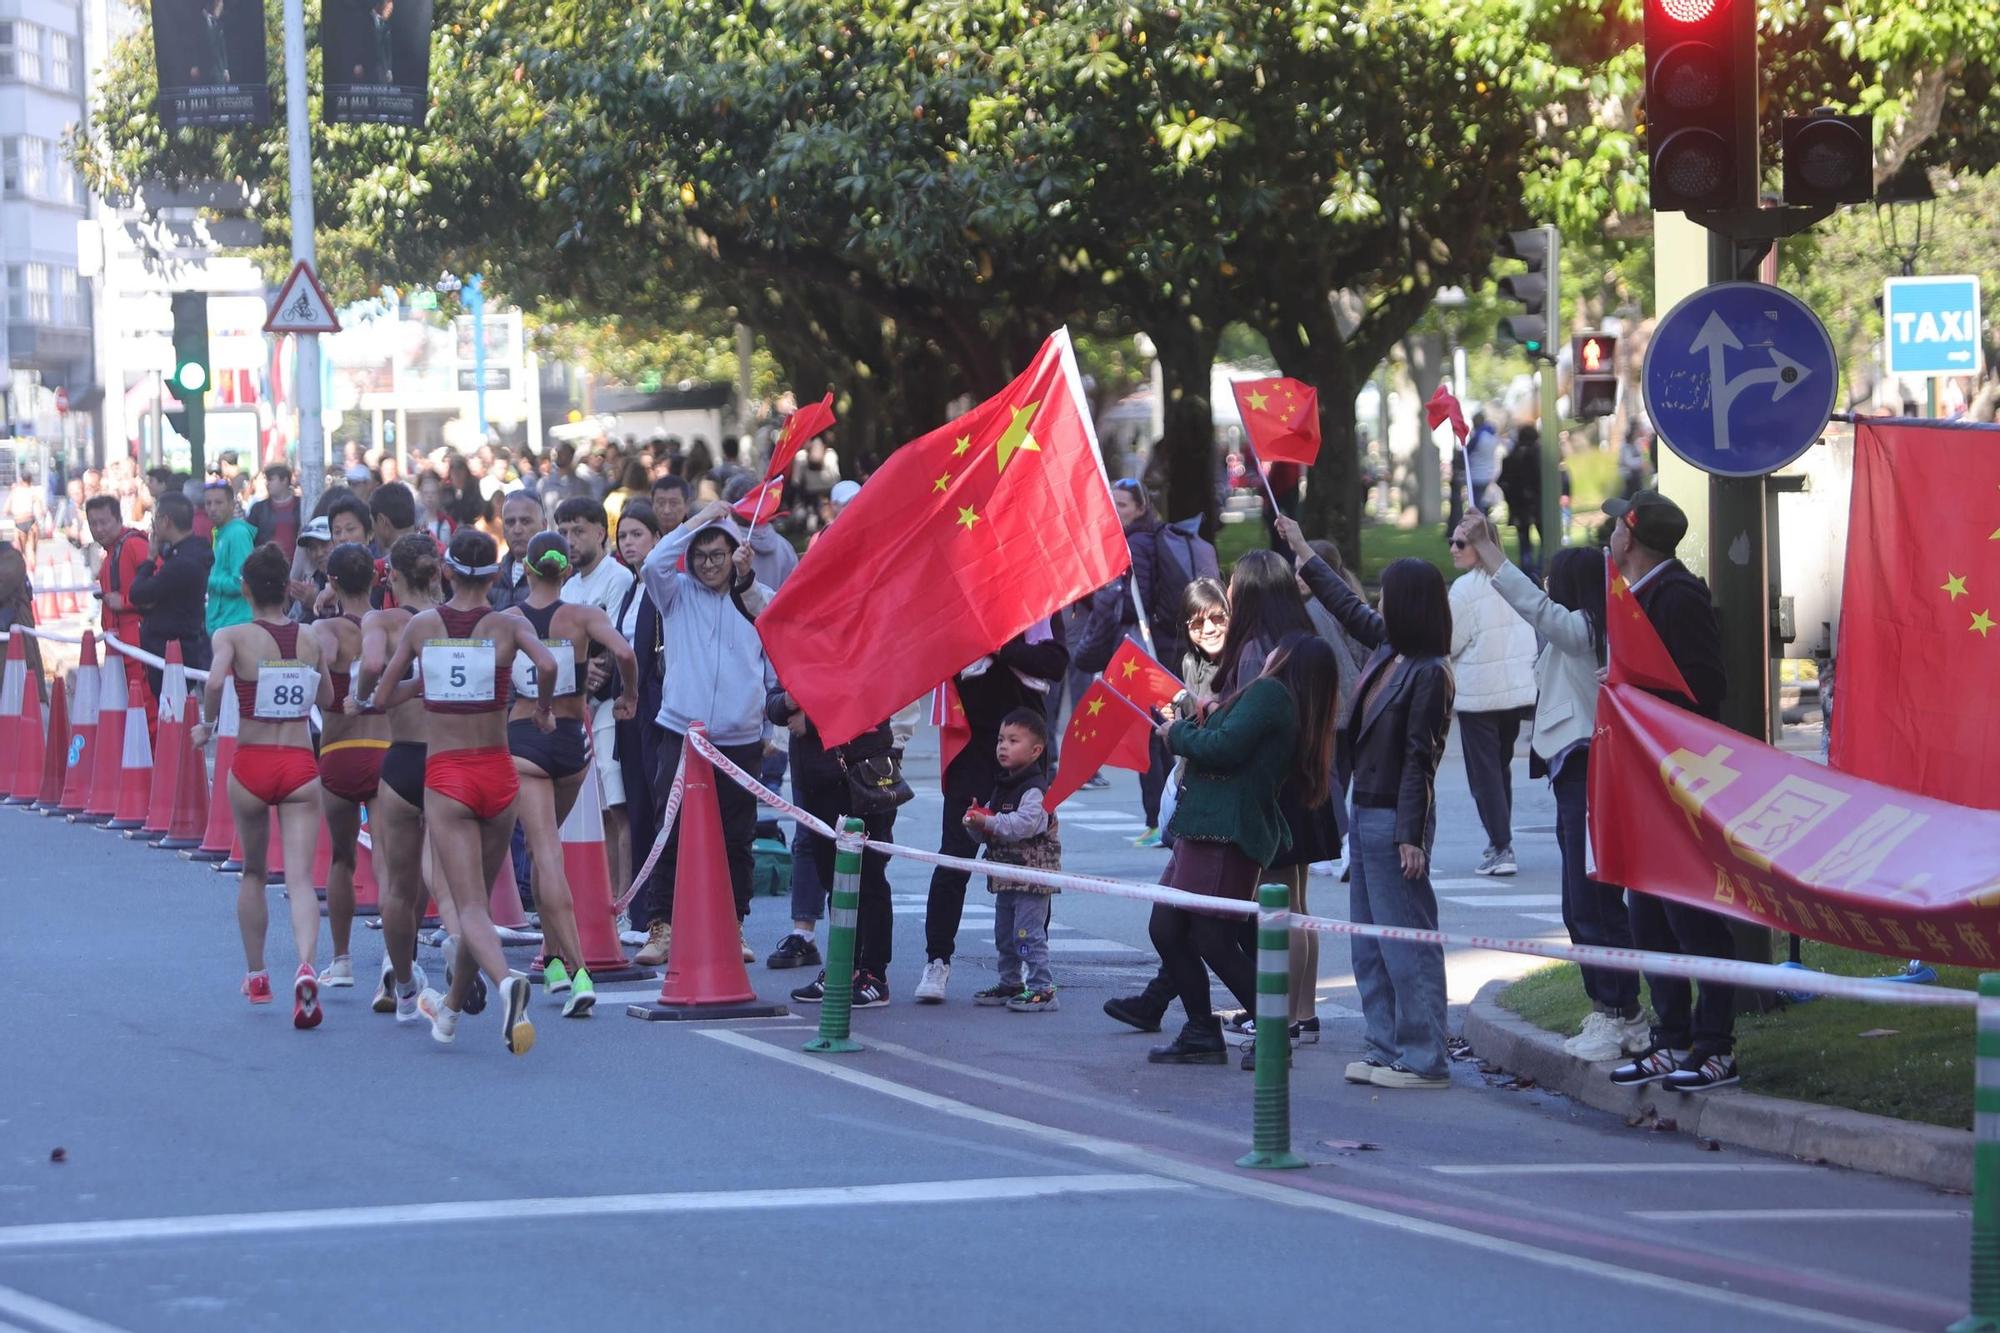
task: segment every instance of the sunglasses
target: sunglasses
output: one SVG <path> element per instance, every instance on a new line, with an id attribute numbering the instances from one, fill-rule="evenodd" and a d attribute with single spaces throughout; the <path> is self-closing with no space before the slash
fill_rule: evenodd
<path id="1" fill-rule="evenodd" d="M 1225 613 L 1211 613 L 1193 618 L 1187 622 L 1187 627 L 1192 631 L 1197 631 L 1210 626 L 1226 629 L 1230 619 Z"/>
<path id="2" fill-rule="evenodd" d="M 1453 538 L 1449 543 L 1452 550 L 1461 550 L 1468 549 L 1469 543 L 1462 539 Z"/>

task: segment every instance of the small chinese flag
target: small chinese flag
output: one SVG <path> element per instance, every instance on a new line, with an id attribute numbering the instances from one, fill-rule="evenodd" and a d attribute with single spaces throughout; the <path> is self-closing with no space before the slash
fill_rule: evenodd
<path id="1" fill-rule="evenodd" d="M 1128 638 L 1121 644 L 1105 668 L 1103 679 L 1117 693 L 1143 710 L 1157 709 L 1165 711 L 1185 688 L 1182 682 L 1144 651 L 1139 644 Z"/>
<path id="2" fill-rule="evenodd" d="M 1052 810 L 1105 765 L 1141 772 L 1149 768 L 1151 722 L 1136 706 L 1110 689 L 1102 678 L 1093 682 L 1078 700 L 1063 738 L 1056 774 L 1047 792 L 1045 804 Z"/>
<path id="3" fill-rule="evenodd" d="M 1608 682 L 1694 699 L 1693 693 L 1637 599 L 1607 553 L 1606 558 L 1607 598 Z"/>
<path id="4" fill-rule="evenodd" d="M 1265 463 L 1290 462 L 1310 467 L 1318 456 L 1321 440 L 1316 389 L 1287 376 L 1262 379 L 1232 382 L 1232 387 L 1250 445 L 1259 459 Z"/>
<path id="5" fill-rule="evenodd" d="M 1459 443 L 1464 445 L 1469 437 L 1469 427 L 1461 405 L 1446 383 L 1440 383 L 1425 405 L 1426 418 L 1429 428 L 1435 429 L 1448 421 Z"/>
<path id="6" fill-rule="evenodd" d="M 780 508 L 782 500 L 784 481 L 782 477 L 773 477 L 750 491 L 733 506 L 733 512 L 738 519 L 753 525 L 767 524 Z"/>
<path id="7" fill-rule="evenodd" d="M 932 696 L 931 722 L 940 731 L 940 780 L 970 741 L 971 729 L 954 682 L 948 678 L 934 690 Z"/>
<path id="8" fill-rule="evenodd" d="M 774 445 L 766 474 L 767 480 L 782 476 L 798 453 L 816 436 L 834 425 L 833 394 L 830 389 L 822 401 L 799 408 L 788 418 L 779 438 Z"/>

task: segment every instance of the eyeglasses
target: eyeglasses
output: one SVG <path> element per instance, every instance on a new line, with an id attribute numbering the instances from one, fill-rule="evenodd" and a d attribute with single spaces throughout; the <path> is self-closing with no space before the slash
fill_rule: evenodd
<path id="1" fill-rule="evenodd" d="M 1469 543 L 1461 539 L 1453 538 L 1449 544 L 1452 550 L 1463 550 L 1469 548 Z"/>
<path id="2" fill-rule="evenodd" d="M 1225 630 L 1229 622 L 1229 618 L 1226 613 L 1214 612 L 1206 615 L 1194 617 L 1186 622 L 1190 631 L 1197 632 L 1205 628 L 1212 627 Z"/>
<path id="3" fill-rule="evenodd" d="M 697 552 L 690 552 L 688 558 L 690 563 L 696 565 L 719 565 L 727 562 L 730 557 L 730 553 L 725 547 L 713 550 Z"/>

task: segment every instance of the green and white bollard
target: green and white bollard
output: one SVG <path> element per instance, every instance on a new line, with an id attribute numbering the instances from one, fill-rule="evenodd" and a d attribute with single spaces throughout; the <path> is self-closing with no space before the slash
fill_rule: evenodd
<path id="1" fill-rule="evenodd" d="M 1970 1305 L 1967 1317 L 1951 1325 L 1949 1333 L 1995 1333 L 2000 1330 L 2000 973 L 1985 973 L 1980 977 L 1976 1040 L 1974 1180 L 1970 1275 Z"/>
<path id="2" fill-rule="evenodd" d="M 835 872 L 830 901 L 830 931 L 826 962 L 826 979 L 817 1036 L 804 1044 L 805 1051 L 819 1053 L 852 1053 L 865 1049 L 850 1038 L 852 994 L 862 855 L 865 822 L 849 817 L 836 841 Z"/>
<path id="3" fill-rule="evenodd" d="M 1285 1169 L 1306 1167 L 1306 1160 L 1292 1152 L 1289 1107 L 1289 890 L 1282 884 L 1264 884 L 1259 891 L 1259 902 L 1255 1028 L 1255 1067 L 1253 1151 L 1238 1160 L 1237 1165 L 1244 1168 Z"/>

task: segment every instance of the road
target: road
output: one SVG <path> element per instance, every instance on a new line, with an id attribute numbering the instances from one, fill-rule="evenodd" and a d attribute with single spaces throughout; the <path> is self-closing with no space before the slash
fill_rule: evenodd
<path id="1" fill-rule="evenodd" d="M 904 1329 L 1028 1322 L 1058 1328 L 1293 1328 L 1328 1322 L 1402 1329 L 1935 1329 L 1965 1310 L 1969 1201 L 1912 1185 L 1654 1134 L 1458 1064 L 1450 1092 L 1392 1094 L 1340 1081 L 1360 1039 L 1344 946 L 1323 955 L 1324 1041 L 1298 1052 L 1292 1116 L 1306 1172 L 1246 1173 L 1231 1164 L 1249 1145 L 1251 1077 L 1233 1068 L 1148 1066 L 1148 1042 L 1098 1013 L 1102 998 L 1136 989 L 1150 969 L 1141 904 L 1066 893 L 1056 907 L 1061 1013 L 1031 1017 L 969 1005 L 991 976 L 989 901 L 973 888 L 948 1005 L 918 1008 L 907 999 L 922 961 L 923 866 L 898 864 L 894 1004 L 855 1015 L 865 1054 L 835 1059 L 800 1054 L 813 1015 L 734 1025 L 646 1024 L 622 1017 L 623 999 L 653 995 L 658 983 L 612 987 L 592 1020 L 568 1024 L 538 995 L 539 1042 L 524 1060 L 504 1053 L 493 1012 L 467 1020 L 451 1049 L 368 1011 L 368 990 L 329 993 L 325 1026 L 297 1034 L 281 1006 L 253 1010 L 240 999 L 233 879 L 102 832 L 0 809 L 7 859 L 0 1067 L 12 1075 L 0 1126 L 0 1333 L 488 1326 L 548 1320 L 622 1326 Z M 1440 884 L 1447 928 L 1559 935 L 1549 797 L 1521 778 L 1517 880 L 1471 878 L 1482 843 L 1454 751 L 1441 784 Z M 1151 879 L 1165 855 L 1133 848 L 1137 787 L 1121 773 L 1110 791 L 1081 793 L 1065 822 L 1069 867 Z M 936 762 L 920 749 L 910 765 L 921 793 L 898 827 L 912 845 L 935 846 Z M 1455 1003 L 1525 959 L 1457 954 L 1449 962 Z M 767 949 L 785 929 L 783 899 L 758 899 L 749 935 Z M 757 966 L 751 978 L 768 998 L 807 978 Z M 357 931 L 357 973 L 374 974 L 380 935 Z M 1341 915 L 1336 882 L 1316 878 L 1313 906 Z M 274 975 L 289 949 L 273 932 Z"/>

